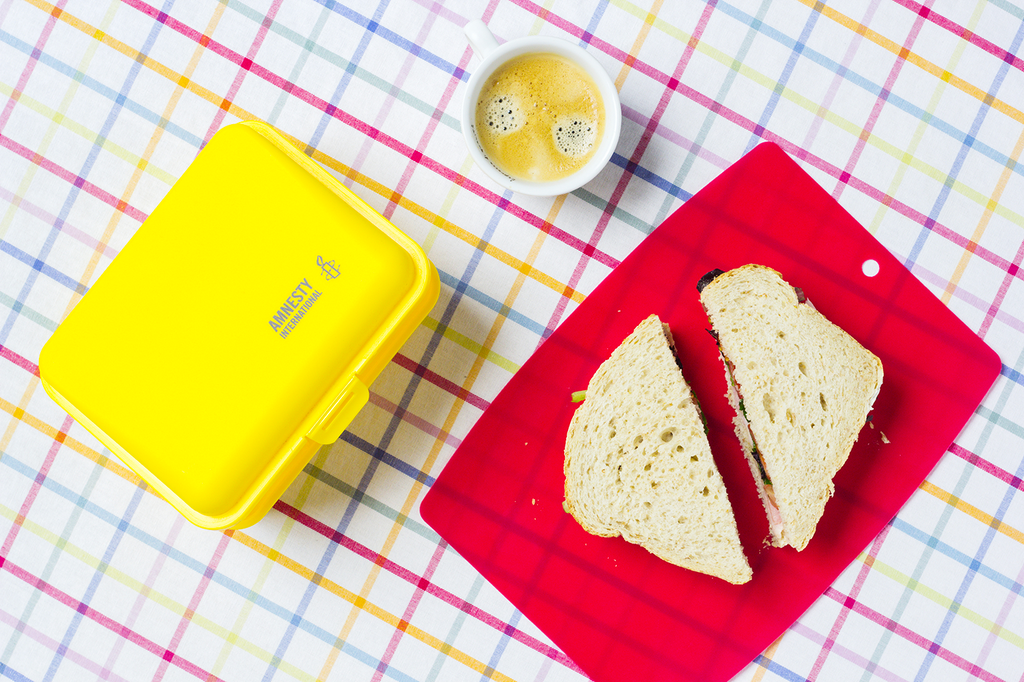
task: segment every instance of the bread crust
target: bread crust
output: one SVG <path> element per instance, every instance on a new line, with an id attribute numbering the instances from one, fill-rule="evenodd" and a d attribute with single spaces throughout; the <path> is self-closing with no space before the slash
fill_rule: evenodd
<path id="1" fill-rule="evenodd" d="M 744 554 L 727 492 L 710 450 L 699 409 L 684 378 L 671 346 L 671 336 L 654 314 L 642 322 L 598 369 L 588 384 L 585 402 L 576 410 L 567 433 L 564 464 L 565 482 L 565 509 L 591 534 L 607 537 L 620 536 L 671 563 L 739 584 L 751 580 L 752 572 Z"/>
<path id="2" fill-rule="evenodd" d="M 834 490 L 833 477 L 846 462 L 884 379 L 881 362 L 875 355 L 809 305 L 777 271 L 754 263 L 724 273 L 705 285 L 700 297 L 717 337 L 728 374 L 730 369 L 744 407 L 736 422 L 737 432 L 748 458 L 752 440 L 760 454 L 783 522 L 782 529 L 772 529 L 772 544 L 805 549 Z M 749 422 L 749 434 L 742 433 Z"/>

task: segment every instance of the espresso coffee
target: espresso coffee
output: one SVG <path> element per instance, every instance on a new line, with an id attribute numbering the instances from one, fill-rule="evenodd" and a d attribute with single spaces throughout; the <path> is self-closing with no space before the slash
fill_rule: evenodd
<path id="1" fill-rule="evenodd" d="M 554 53 L 537 53 L 519 57 L 503 65 L 490 77 L 481 90 L 475 113 L 476 132 L 483 151 L 498 169 L 514 178 L 542 182 L 557 180 L 572 174 L 588 162 L 599 145 L 604 123 L 604 107 L 598 86 L 583 69 L 570 60 Z"/>

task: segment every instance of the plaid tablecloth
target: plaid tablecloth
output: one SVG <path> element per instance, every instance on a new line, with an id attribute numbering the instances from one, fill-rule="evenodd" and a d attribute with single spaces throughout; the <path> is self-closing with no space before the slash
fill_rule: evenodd
<path id="1" fill-rule="evenodd" d="M 0 0 L 0 678 L 15 680 L 583 680 L 585 675 L 418 517 L 419 503 L 466 433 L 521 364 L 595 286 L 670 213 L 761 140 L 777 142 L 1002 357 L 1002 372 L 982 406 L 902 511 L 809 610 L 738 676 L 743 680 L 1019 680 L 1024 676 L 1024 173 L 1024 3 L 992 1 L 838 0 L 493 1 L 175 0 Z M 39 349 L 217 129 L 240 119 L 261 119 L 275 126 L 420 244 L 439 269 L 440 302 L 373 385 L 368 403 L 339 441 L 318 454 L 262 523 L 241 531 L 215 532 L 193 528 L 45 395 L 38 376 Z M 582 44 L 613 76 L 621 95 L 625 125 L 616 153 L 600 177 L 567 197 L 531 198 L 501 191 L 473 167 L 460 134 L 458 106 L 474 60 L 461 26 L 482 16 L 500 41 L 531 34 L 559 36 Z"/>

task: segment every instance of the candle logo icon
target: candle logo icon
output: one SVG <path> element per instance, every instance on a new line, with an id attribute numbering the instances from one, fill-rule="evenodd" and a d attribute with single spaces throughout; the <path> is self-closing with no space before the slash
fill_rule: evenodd
<path id="1" fill-rule="evenodd" d="M 333 260 L 325 261 L 321 256 L 317 256 L 317 264 L 321 269 L 321 274 L 329 280 L 339 277 L 340 273 L 335 265 L 335 261 Z"/>

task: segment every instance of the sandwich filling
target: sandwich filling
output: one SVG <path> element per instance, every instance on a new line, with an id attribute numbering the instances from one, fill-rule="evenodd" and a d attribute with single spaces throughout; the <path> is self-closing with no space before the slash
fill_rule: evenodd
<path id="1" fill-rule="evenodd" d="M 770 531 L 773 539 L 781 539 L 785 526 L 784 520 L 776 502 L 774 491 L 764 460 L 758 447 L 744 407 L 742 395 L 734 374 L 734 366 L 724 354 L 720 354 L 724 363 L 729 387 L 728 395 L 730 403 L 736 414 L 734 421 L 735 428 L 754 476 L 756 486 L 769 520 Z"/>
<path id="2" fill-rule="evenodd" d="M 715 340 L 724 366 L 728 388 L 728 398 L 735 413 L 734 420 L 735 431 L 742 444 L 744 453 L 751 469 L 760 498 L 768 516 L 771 535 L 774 540 L 781 541 L 785 525 L 775 497 L 773 486 L 767 471 L 763 456 L 757 446 L 754 434 L 746 412 L 740 387 L 735 377 L 735 366 L 724 353 L 717 333 L 712 330 L 707 330 Z M 801 303 L 806 301 L 801 294 Z"/>

